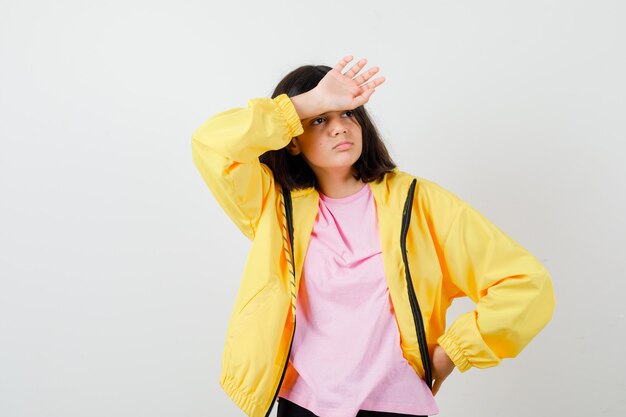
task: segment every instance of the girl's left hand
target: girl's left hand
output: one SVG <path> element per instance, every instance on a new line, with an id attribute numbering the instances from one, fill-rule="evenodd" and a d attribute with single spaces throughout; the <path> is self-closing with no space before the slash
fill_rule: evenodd
<path id="1" fill-rule="evenodd" d="M 436 346 L 433 352 L 432 359 L 432 370 L 433 386 L 432 391 L 433 395 L 436 395 L 445 379 L 451 374 L 455 367 L 455 365 L 441 346 Z"/>

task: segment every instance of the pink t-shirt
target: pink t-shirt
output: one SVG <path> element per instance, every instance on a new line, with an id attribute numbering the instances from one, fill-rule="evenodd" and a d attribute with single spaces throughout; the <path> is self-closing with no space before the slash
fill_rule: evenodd
<path id="1" fill-rule="evenodd" d="M 390 298 L 383 265 L 375 203 L 368 184 L 358 192 L 348 197 L 335 199 L 321 195 L 318 212 L 305 259 L 297 302 L 297 323 L 290 360 L 279 396 L 295 403 L 321 417 L 354 417 L 360 409 L 366 410 L 421 415 L 437 414 L 439 410 L 429 389 L 404 358 L 400 346 L 400 337 Z"/>

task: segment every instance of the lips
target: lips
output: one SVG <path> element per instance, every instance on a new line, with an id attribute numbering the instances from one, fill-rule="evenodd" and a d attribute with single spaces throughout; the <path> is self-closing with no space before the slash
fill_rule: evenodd
<path id="1" fill-rule="evenodd" d="M 342 141 L 333 147 L 333 149 L 339 150 L 343 150 L 348 149 L 353 145 L 352 142 L 346 141 Z"/>

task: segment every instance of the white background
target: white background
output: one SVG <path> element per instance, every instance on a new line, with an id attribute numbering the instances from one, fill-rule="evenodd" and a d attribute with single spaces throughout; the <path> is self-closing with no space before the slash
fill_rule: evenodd
<path id="1" fill-rule="evenodd" d="M 249 244 L 218 207 L 191 161 L 191 133 L 207 118 L 220 111 L 245 105 L 248 98 L 268 96 L 279 79 L 293 68 L 308 63 L 332 65 L 346 54 L 369 58 L 389 80 L 375 94 L 369 106 L 400 168 L 434 181 L 467 200 L 539 258 L 552 273 L 558 301 L 554 319 L 517 359 L 504 361 L 500 367 L 452 374 L 437 398 L 443 416 L 626 416 L 624 373 L 626 236 L 625 162 L 626 70 L 626 4 L 622 1 L 541 0 L 523 1 L 206 1 L 0 1 L 0 416 L 7 417 L 151 416 L 156 417 L 242 416 L 218 386 L 223 339 Z M 452 307 L 450 319 L 473 306 L 462 302 Z"/>

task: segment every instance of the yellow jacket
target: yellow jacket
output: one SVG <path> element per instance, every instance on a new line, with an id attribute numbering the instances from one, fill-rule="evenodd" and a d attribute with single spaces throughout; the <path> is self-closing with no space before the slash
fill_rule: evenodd
<path id="1" fill-rule="evenodd" d="M 503 358 L 516 356 L 551 318 L 555 303 L 552 284 L 548 273 L 539 261 L 466 203 L 434 183 L 413 177 L 396 169 L 381 181 L 370 183 L 377 209 L 384 268 L 401 338 L 401 347 L 405 357 L 418 374 L 430 384 L 430 355 L 437 344 L 441 345 L 459 369 L 465 371 L 472 367 L 484 368 L 497 365 Z M 276 398 L 288 360 L 296 321 L 295 301 L 309 239 L 318 209 L 319 194 L 314 188 L 292 191 L 292 209 L 283 200 L 281 190 L 268 167 L 258 161 L 258 157 L 266 151 L 283 148 L 293 137 L 302 133 L 301 123 L 289 98 L 283 94 L 275 99 L 264 98 L 250 100 L 248 107 L 226 111 L 209 119 L 193 134 L 192 147 L 194 162 L 216 199 L 233 221 L 252 243 L 226 336 L 220 384 L 233 401 L 249 416 L 260 417 L 268 415 Z M 446 311 L 454 297 L 469 296 L 476 304 L 476 309 L 459 317 L 446 329 Z M 293 214 L 293 249 L 287 226 L 287 210 Z"/>

